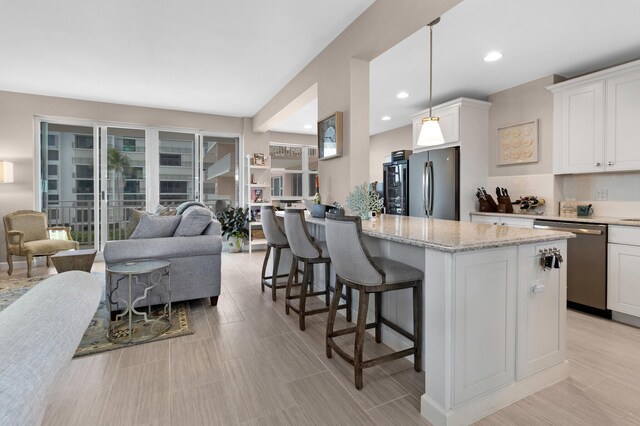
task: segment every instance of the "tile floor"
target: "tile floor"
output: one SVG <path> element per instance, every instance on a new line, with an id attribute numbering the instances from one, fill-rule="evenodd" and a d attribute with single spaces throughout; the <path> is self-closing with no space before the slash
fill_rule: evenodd
<path id="1" fill-rule="evenodd" d="M 223 289 L 217 308 L 199 302 L 194 304 L 192 316 L 197 332 L 193 335 L 147 344 L 73 360 L 60 379 L 52 396 L 44 420 L 45 425 L 236 425 L 370 424 L 385 425 L 428 424 L 419 414 L 419 398 L 424 392 L 424 375 L 414 372 L 410 362 L 401 360 L 365 371 L 365 388 L 359 392 L 353 387 L 352 368 L 338 357 L 327 359 L 324 354 L 324 315 L 309 317 L 306 332 L 299 332 L 296 314 L 285 316 L 282 296 L 273 304 L 269 293 L 260 293 L 259 278 L 264 251 L 251 254 L 223 254 Z M 478 425 L 640 425 L 640 329 L 569 311 L 568 320 L 568 344 L 571 373 L 569 378 L 479 421 Z M 369 340 L 365 346 L 371 356 L 390 350 Z M 37 268 L 36 274 L 55 273 L 53 269 Z M 104 264 L 96 263 L 94 270 L 103 270 Z"/>

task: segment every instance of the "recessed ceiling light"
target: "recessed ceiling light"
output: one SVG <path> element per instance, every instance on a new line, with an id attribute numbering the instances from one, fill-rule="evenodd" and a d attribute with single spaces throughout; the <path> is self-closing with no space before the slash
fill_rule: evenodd
<path id="1" fill-rule="evenodd" d="M 484 61 L 487 62 L 491 62 L 496 61 L 502 58 L 503 57 L 502 53 L 501 53 L 497 51 L 491 51 L 493 52 L 489 52 L 484 58 Z"/>
<path id="2" fill-rule="evenodd" d="M 405 99 L 409 97 L 409 94 L 407 92 L 403 91 L 401 91 L 395 96 L 399 99 Z"/>
<path id="3" fill-rule="evenodd" d="M 310 124 L 305 124 L 304 127 L 304 129 L 311 129 L 312 127 L 312 125 Z"/>
<path id="4" fill-rule="evenodd" d="M 391 117 L 389 116 L 384 116 L 380 119 L 383 121 L 387 121 L 391 120 Z"/>

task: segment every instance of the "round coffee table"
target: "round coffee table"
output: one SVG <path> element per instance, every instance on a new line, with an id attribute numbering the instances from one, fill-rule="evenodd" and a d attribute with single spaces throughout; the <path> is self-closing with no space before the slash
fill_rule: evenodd
<path id="1" fill-rule="evenodd" d="M 170 262 L 165 260 L 156 260 L 150 259 L 115 264 L 107 268 L 108 300 L 109 306 L 121 302 L 125 305 L 124 311 L 116 315 L 114 321 L 109 314 L 109 326 L 108 337 L 110 341 L 117 343 L 137 343 L 155 338 L 167 331 L 171 325 L 171 309 Z M 159 313 L 152 314 L 152 307 L 150 303 L 150 294 L 161 284 L 167 299 Z M 146 312 L 137 310 L 135 306 L 146 299 L 147 303 Z M 134 290 L 139 288 L 143 289 L 141 296 L 133 299 Z M 117 290 L 120 300 L 113 299 Z M 135 293 L 140 295 L 140 290 Z M 124 288 L 124 299 L 122 292 Z"/>

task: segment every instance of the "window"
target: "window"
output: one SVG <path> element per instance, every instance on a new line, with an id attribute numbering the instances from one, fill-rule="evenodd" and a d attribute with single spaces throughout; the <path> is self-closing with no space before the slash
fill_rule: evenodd
<path id="1" fill-rule="evenodd" d="M 93 178 L 93 166 L 83 165 L 76 165 L 76 178 L 83 179 L 81 178 L 88 179 L 86 178 L 90 179 Z"/>
<path id="2" fill-rule="evenodd" d="M 48 160 L 51 161 L 58 161 L 59 159 L 59 151 L 57 150 L 51 150 L 51 148 L 48 152 Z"/>
<path id="3" fill-rule="evenodd" d="M 140 191 L 140 182 L 136 180 L 128 180 L 125 182 L 124 189 L 124 193 L 139 193 Z"/>
<path id="4" fill-rule="evenodd" d="M 58 187 L 58 181 L 56 180 L 49 180 L 48 183 L 48 190 L 51 191 L 57 191 Z"/>
<path id="5" fill-rule="evenodd" d="M 93 149 L 93 136 L 83 135 L 74 135 L 75 141 L 75 148 L 84 149 Z"/>
<path id="6" fill-rule="evenodd" d="M 88 194 L 93 193 L 94 180 L 76 180 L 75 187 L 75 193 L 80 194 Z"/>
<path id="7" fill-rule="evenodd" d="M 48 146 L 51 147 L 56 147 L 57 145 L 57 135 L 49 134 L 48 137 Z"/>
<path id="8" fill-rule="evenodd" d="M 47 172 L 49 176 L 57 176 L 58 174 L 58 166 L 56 165 L 48 165 Z"/>
<path id="9" fill-rule="evenodd" d="M 316 187 L 315 183 L 317 174 L 317 150 L 315 147 L 303 145 L 288 145 L 276 143 L 271 143 L 269 149 L 269 153 L 271 157 L 272 181 L 271 195 L 275 197 L 290 198 L 298 199 L 313 196 L 316 191 Z"/>
<path id="10" fill-rule="evenodd" d="M 160 153 L 160 166 L 181 166 L 182 164 L 182 156 L 179 154 L 170 154 Z"/>
<path id="11" fill-rule="evenodd" d="M 128 172 L 126 176 L 126 179 L 144 179 L 144 168 L 142 167 L 131 167 Z"/>
<path id="12" fill-rule="evenodd" d="M 55 194 L 50 194 L 48 195 L 48 199 L 51 203 L 51 201 L 59 201 L 59 195 Z"/>
<path id="13" fill-rule="evenodd" d="M 125 152 L 136 152 L 136 140 L 134 139 L 130 139 L 124 138 L 123 141 L 122 151 Z"/>
<path id="14" fill-rule="evenodd" d="M 160 181 L 160 193 L 163 194 L 171 193 L 173 194 L 178 193 L 178 194 L 182 193 L 187 194 L 187 181 Z"/>

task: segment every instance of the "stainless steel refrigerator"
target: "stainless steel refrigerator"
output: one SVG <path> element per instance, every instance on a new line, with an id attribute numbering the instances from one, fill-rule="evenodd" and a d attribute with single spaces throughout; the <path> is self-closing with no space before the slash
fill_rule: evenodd
<path id="1" fill-rule="evenodd" d="M 427 151 L 413 154 L 409 158 L 409 216 L 427 217 L 450 220 L 460 220 L 460 192 L 459 147 L 452 147 Z"/>

